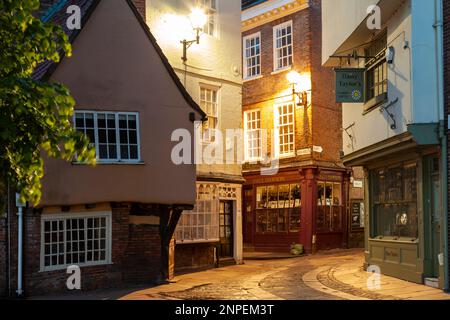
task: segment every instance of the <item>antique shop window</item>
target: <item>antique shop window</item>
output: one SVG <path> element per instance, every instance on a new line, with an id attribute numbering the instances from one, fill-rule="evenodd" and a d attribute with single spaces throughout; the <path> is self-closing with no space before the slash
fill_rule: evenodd
<path id="1" fill-rule="evenodd" d="M 248 161 L 255 161 L 261 159 L 262 155 L 262 143 L 261 120 L 261 114 L 260 110 L 252 110 L 244 113 L 244 118 L 245 142 L 245 159 Z"/>
<path id="2" fill-rule="evenodd" d="M 205 12 L 208 16 L 208 20 L 203 29 L 203 32 L 211 36 L 215 36 L 217 31 L 217 0 L 197 0 L 197 5 L 205 10 Z"/>
<path id="3" fill-rule="evenodd" d="M 48 271 L 62 269 L 70 265 L 86 266 L 110 263 L 111 245 L 111 213 L 99 213 L 97 214 L 81 215 L 69 214 L 50 216 L 43 216 L 41 227 L 41 270 Z"/>
<path id="4" fill-rule="evenodd" d="M 78 131 L 83 133 L 88 137 L 92 144 L 96 149 L 97 158 L 99 162 L 140 162 L 140 156 L 139 118 L 138 113 L 112 112 L 105 112 L 75 111 L 75 126 Z"/>
<path id="5" fill-rule="evenodd" d="M 216 130 L 218 130 L 218 117 L 219 109 L 218 111 L 219 106 L 218 99 L 218 90 L 211 87 L 200 87 L 200 106 L 207 115 L 208 120 L 204 124 L 203 129 L 205 142 L 213 142 L 214 132 Z"/>
<path id="6" fill-rule="evenodd" d="M 296 184 L 287 184 L 278 186 L 274 185 L 261 187 L 257 187 L 256 220 L 256 233 L 279 233 L 298 232 L 300 228 L 301 202 L 301 196 L 300 185 Z"/>
<path id="7" fill-rule="evenodd" d="M 293 63 L 293 40 L 292 42 L 293 33 L 292 20 L 274 27 L 274 71 L 290 68 Z"/>
<path id="8" fill-rule="evenodd" d="M 184 211 L 178 224 L 175 235 L 177 243 L 210 242 L 214 242 L 219 241 L 219 205 L 218 188 L 214 185 L 202 184 L 197 186 L 197 200 L 194 209 L 191 211 Z"/>
<path id="9" fill-rule="evenodd" d="M 285 104 L 277 105 L 275 109 L 275 127 L 278 134 L 278 140 L 276 140 L 277 146 L 278 156 L 285 157 L 294 156 L 295 144 L 295 112 L 294 103 L 287 103 Z"/>
<path id="10" fill-rule="evenodd" d="M 244 79 L 249 79 L 261 75 L 261 32 L 255 34 L 244 37 L 244 71 L 245 69 Z"/>
<path id="11" fill-rule="evenodd" d="M 344 207 L 343 209 L 342 194 L 342 184 L 334 182 L 318 182 L 317 214 L 317 228 L 318 232 L 337 232 L 342 231 L 342 218 Z"/>
<path id="12" fill-rule="evenodd" d="M 365 51 L 365 55 L 370 58 L 366 59 L 366 100 L 368 103 L 367 108 L 373 107 L 383 102 L 387 99 L 388 79 L 387 71 L 388 71 L 385 53 L 387 48 L 387 33 L 385 33 L 376 40 Z"/>
<path id="13" fill-rule="evenodd" d="M 371 233 L 372 237 L 382 237 L 409 238 L 416 239 L 418 235 L 417 196 L 417 163 L 404 163 L 394 167 L 388 167 L 375 170 L 371 172 L 372 199 L 371 199 L 373 215 Z"/>

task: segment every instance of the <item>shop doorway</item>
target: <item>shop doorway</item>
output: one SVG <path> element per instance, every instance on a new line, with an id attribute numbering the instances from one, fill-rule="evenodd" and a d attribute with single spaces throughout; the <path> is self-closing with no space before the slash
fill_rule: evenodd
<path id="1" fill-rule="evenodd" d="M 229 257 L 233 257 L 234 252 L 233 251 L 233 201 L 220 201 L 219 222 L 220 236 L 219 253 L 219 257 L 222 258 Z"/>

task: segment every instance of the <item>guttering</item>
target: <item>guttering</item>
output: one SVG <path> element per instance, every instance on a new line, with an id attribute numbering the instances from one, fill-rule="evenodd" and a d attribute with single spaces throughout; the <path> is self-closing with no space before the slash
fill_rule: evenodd
<path id="1" fill-rule="evenodd" d="M 26 204 L 20 203 L 18 194 L 16 194 L 16 205 L 18 209 L 18 214 L 17 212 L 18 220 L 18 249 L 17 282 L 17 290 L 16 292 L 18 297 L 22 297 L 24 292 L 23 289 L 23 209 Z"/>

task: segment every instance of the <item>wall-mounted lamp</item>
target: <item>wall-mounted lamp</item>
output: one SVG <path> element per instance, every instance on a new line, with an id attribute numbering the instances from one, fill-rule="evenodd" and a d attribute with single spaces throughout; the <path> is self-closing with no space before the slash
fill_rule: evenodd
<path id="1" fill-rule="evenodd" d="M 308 95 L 311 90 L 312 85 L 311 84 L 311 78 L 309 74 L 300 74 L 296 71 L 292 71 L 287 74 L 287 79 L 289 83 L 292 87 L 292 92 L 294 97 L 297 96 L 299 101 L 297 105 L 300 106 L 307 107 L 309 106 Z"/>
<path id="2" fill-rule="evenodd" d="M 199 44 L 200 42 L 200 36 L 203 29 L 207 21 L 207 16 L 203 10 L 199 8 L 194 8 L 189 16 L 190 21 L 193 29 L 196 33 L 196 39 L 194 40 L 182 40 L 181 42 L 183 45 L 183 55 L 182 59 L 185 64 L 187 60 L 187 52 L 188 50 L 194 43 Z"/>

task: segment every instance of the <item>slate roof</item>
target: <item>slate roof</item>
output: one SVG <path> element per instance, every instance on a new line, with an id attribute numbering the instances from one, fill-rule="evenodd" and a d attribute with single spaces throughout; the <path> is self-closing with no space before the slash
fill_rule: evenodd
<path id="1" fill-rule="evenodd" d="M 80 7 L 82 16 L 81 25 L 84 26 L 97 6 L 103 0 L 41 0 L 41 7 L 35 15 L 45 22 L 50 22 L 61 26 L 68 36 L 71 43 L 73 43 L 78 35 L 83 29 L 79 30 L 69 30 L 66 23 L 67 15 L 67 8 L 72 5 L 76 5 Z M 147 25 L 131 0 L 126 0 L 145 32 L 148 38 L 160 57 L 169 74 L 190 106 L 201 115 L 202 120 L 206 120 L 206 114 L 192 98 L 183 85 L 158 44 L 155 38 L 150 31 Z M 52 61 L 47 61 L 37 66 L 32 77 L 36 80 L 47 81 L 59 64 Z M 62 59 L 65 59 L 63 53 L 61 53 Z"/>
<path id="2" fill-rule="evenodd" d="M 270 0 L 242 0 L 242 10 L 245 10 L 262 3 Z"/>

